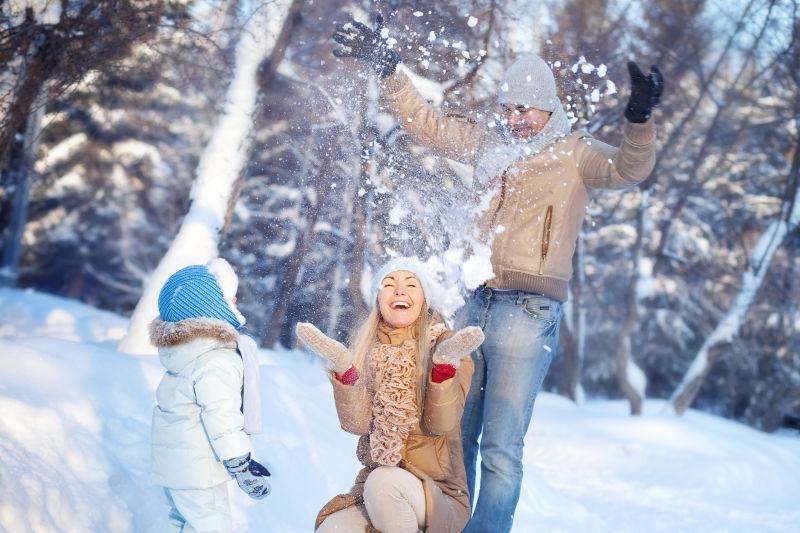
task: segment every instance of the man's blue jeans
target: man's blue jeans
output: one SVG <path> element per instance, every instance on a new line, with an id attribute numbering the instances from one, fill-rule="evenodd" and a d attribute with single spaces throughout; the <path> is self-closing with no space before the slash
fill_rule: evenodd
<path id="1" fill-rule="evenodd" d="M 522 475 L 523 440 L 529 426 L 535 401 L 557 348 L 559 328 L 562 312 L 561 302 L 542 295 L 521 291 L 499 290 L 480 286 L 459 311 L 455 321 L 456 329 L 472 325 L 481 326 L 485 335 L 485 342 L 472 356 L 476 366 L 461 423 L 464 456 L 469 490 L 474 503 L 475 476 L 480 436 L 481 473 L 480 489 L 472 518 L 464 531 L 468 533 L 500 533 L 510 531 L 516 506 L 519 500 Z"/>

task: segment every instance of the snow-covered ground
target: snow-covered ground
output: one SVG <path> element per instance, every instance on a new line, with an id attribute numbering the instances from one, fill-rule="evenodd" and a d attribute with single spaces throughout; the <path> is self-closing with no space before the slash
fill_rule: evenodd
<path id="1" fill-rule="evenodd" d="M 155 357 L 123 355 L 113 349 L 125 332 L 126 320 L 68 300 L 31 292 L 1 289 L 0 294 L 0 530 L 12 532 L 47 531 L 149 531 L 167 514 L 161 491 L 148 483 L 149 426 L 154 390 L 163 370 Z M 648 401 L 643 418 L 627 417 L 627 405 L 618 401 L 591 401 L 580 408 L 555 395 L 544 394 L 538 399 L 533 425 L 526 442 L 525 477 L 514 532 L 545 531 L 797 531 L 800 515 L 800 434 L 769 435 L 727 420 L 691 410 L 682 419 L 663 413 L 663 402 Z M 266 433 L 254 439 L 256 457 L 265 461 L 272 471 L 273 495 L 261 502 L 251 501 L 231 484 L 236 530 L 288 533 L 311 531 L 317 510 L 331 495 L 348 490 L 358 468 L 354 454 L 355 438 L 339 429 L 328 383 L 316 362 L 301 352 L 261 351 Z"/>

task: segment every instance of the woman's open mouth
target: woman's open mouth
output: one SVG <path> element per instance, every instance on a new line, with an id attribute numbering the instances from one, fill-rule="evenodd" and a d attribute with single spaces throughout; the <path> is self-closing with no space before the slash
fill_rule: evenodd
<path id="1" fill-rule="evenodd" d="M 411 308 L 411 304 L 408 302 L 402 301 L 398 301 L 390 304 L 390 308 L 394 310 L 406 310 Z"/>

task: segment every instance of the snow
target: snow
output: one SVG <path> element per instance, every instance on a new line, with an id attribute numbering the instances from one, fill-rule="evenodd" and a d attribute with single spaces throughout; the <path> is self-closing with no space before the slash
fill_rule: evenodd
<path id="1" fill-rule="evenodd" d="M 271 243 L 265 248 L 265 252 L 268 256 L 276 258 L 286 258 L 296 249 L 296 239 L 291 239 L 285 242 L 275 242 Z"/>
<path id="2" fill-rule="evenodd" d="M 494 274 L 490 260 L 491 250 L 487 245 L 476 246 L 474 252 L 462 263 L 462 274 L 461 279 L 466 289 L 473 290 L 486 281 L 494 277 Z"/>
<path id="3" fill-rule="evenodd" d="M 409 211 L 405 205 L 398 200 L 389 211 L 389 223 L 393 225 L 399 225 L 404 218 L 409 215 Z"/>
<path id="4" fill-rule="evenodd" d="M 161 490 L 148 483 L 150 413 L 154 402 L 154 391 L 163 371 L 156 357 L 120 354 L 113 345 L 126 320 L 72 301 L 28 291 L 0 289 L 0 369 L 0 531 L 149 531 L 168 513 Z M 795 500 L 800 490 L 800 438 L 792 435 L 769 435 L 728 420 L 690 410 L 681 419 L 664 413 L 664 401 L 646 401 L 642 417 L 627 417 L 628 402 L 590 400 L 580 407 L 559 396 L 540 394 L 524 452 L 525 477 L 513 531 L 793 531 L 800 516 Z M 250 500 L 231 482 L 230 486 L 235 530 L 289 533 L 309 531 L 319 508 L 334 494 L 348 490 L 359 467 L 354 454 L 356 438 L 339 429 L 329 383 L 316 359 L 299 351 L 260 351 L 265 432 L 253 439 L 256 457 L 270 466 L 273 493 L 261 503 Z"/>
<path id="5" fill-rule="evenodd" d="M 7 11 L 11 24 L 15 26 L 20 24 L 24 21 L 26 8 L 32 9 L 36 22 L 45 25 L 56 25 L 60 20 L 62 13 L 62 3 L 51 0 L 9 0 Z"/>
<path id="6" fill-rule="evenodd" d="M 46 154 L 37 160 L 34 165 L 35 171 L 39 174 L 43 174 L 59 163 L 66 160 L 71 157 L 84 147 L 89 137 L 85 133 L 81 132 L 69 136 L 65 139 L 48 150 Z"/>
<path id="7" fill-rule="evenodd" d="M 440 106 L 444 98 L 444 93 L 451 84 L 452 86 L 453 81 L 449 81 L 445 83 L 440 83 L 418 75 L 401 63 L 398 67 L 398 70 L 403 72 L 410 78 L 415 88 L 417 89 L 424 99 L 430 102 L 435 106 Z"/>
<path id="8" fill-rule="evenodd" d="M 125 333 L 127 326 L 127 320 L 114 314 L 79 305 L 72 300 L 28 290 L 23 291 L 0 288 L 0 307 L 2 314 L 0 321 L 0 338 L 9 337 L 46 337 L 77 342 L 99 343 L 119 340 Z"/>
<path id="9" fill-rule="evenodd" d="M 654 262 L 652 258 L 646 257 L 641 257 L 639 260 L 639 276 L 637 280 L 636 290 L 637 298 L 640 300 L 656 295 L 658 291 L 658 285 L 653 275 Z"/>

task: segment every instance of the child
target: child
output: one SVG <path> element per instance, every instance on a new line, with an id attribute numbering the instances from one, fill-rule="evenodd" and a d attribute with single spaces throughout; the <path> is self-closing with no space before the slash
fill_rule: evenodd
<path id="1" fill-rule="evenodd" d="M 349 493 L 336 496 L 322 508 L 316 520 L 316 532 L 360 533 L 372 527 L 384 533 L 403 533 L 421 530 L 460 533 L 470 517 L 470 504 L 462 455 L 460 421 L 473 370 L 470 353 L 483 342 L 483 332 L 477 327 L 466 328 L 454 334 L 434 318 L 426 299 L 427 281 L 418 262 L 400 257 L 386 264 L 374 278 L 371 297 L 372 311 L 356 337 L 351 350 L 327 337 L 311 324 L 299 323 L 296 330 L 299 339 L 319 355 L 329 360 L 333 369 L 332 381 L 337 412 L 343 429 L 360 436 L 357 455 L 364 466 Z"/>
<path id="2" fill-rule="evenodd" d="M 238 332 L 245 322 L 235 305 L 238 280 L 231 266 L 221 258 L 206 265 L 194 265 L 183 268 L 169 278 L 160 292 L 158 302 L 160 315 L 150 326 L 151 341 L 158 348 L 160 360 L 167 370 L 156 391 L 157 405 L 153 412 L 151 472 L 154 484 L 163 486 L 171 509 L 167 531 L 201 531 L 226 532 L 231 530 L 231 514 L 226 483 L 233 476 L 241 488 L 252 498 L 259 499 L 268 495 L 271 489 L 265 477 L 270 475 L 266 468 L 251 458 L 251 444 L 244 428 L 249 405 L 242 410 L 243 382 L 249 387 L 253 381 L 248 375 L 252 367 L 236 349 L 242 339 Z"/>

